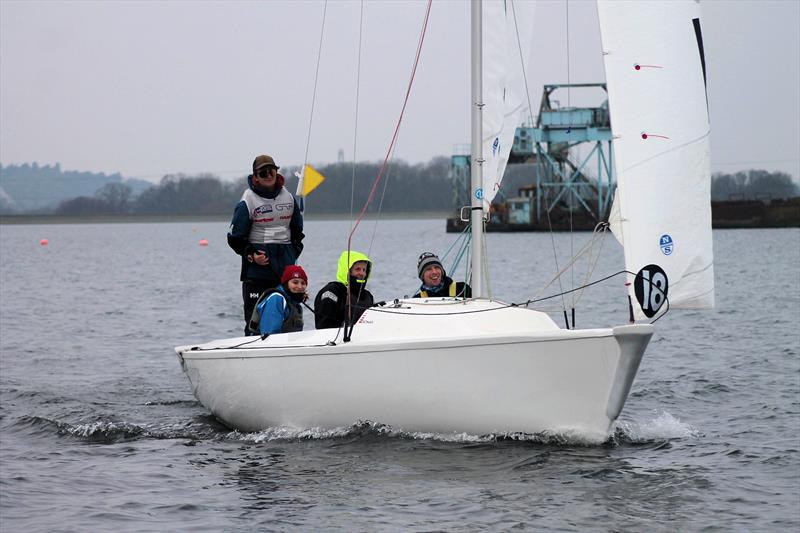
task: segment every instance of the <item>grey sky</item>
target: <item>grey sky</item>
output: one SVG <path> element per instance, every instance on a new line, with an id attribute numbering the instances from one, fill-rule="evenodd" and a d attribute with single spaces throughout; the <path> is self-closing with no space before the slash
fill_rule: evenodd
<path id="1" fill-rule="evenodd" d="M 0 163 L 7 164 L 60 162 L 63 169 L 96 171 L 157 180 L 164 174 L 210 172 L 226 178 L 244 175 L 256 153 L 271 153 L 281 165 L 300 164 L 304 159 L 323 2 L 312 0 L 294 2 L 132 1 L 97 2 L 0 0 Z M 785 171 L 800 179 L 800 1 L 711 0 L 703 2 L 703 27 L 709 73 L 709 94 L 712 123 L 712 165 L 714 172 L 758 168 Z M 434 155 L 450 155 L 455 145 L 469 142 L 468 2 L 434 1 L 422 58 L 395 156 L 411 162 L 426 161 Z M 363 43 L 355 152 L 357 160 L 380 160 L 385 154 L 401 106 L 425 10 L 424 1 L 367 1 L 364 5 Z M 348 161 L 353 159 L 360 1 L 330 1 L 328 7 L 309 159 L 313 164 L 335 161 L 340 148 Z M 566 0 L 551 0 L 537 5 L 536 34 L 528 76 L 536 109 L 543 83 L 604 81 L 595 5 L 587 0 L 569 0 L 569 27 Z M 570 104 L 582 104 L 580 94 L 569 94 Z"/>

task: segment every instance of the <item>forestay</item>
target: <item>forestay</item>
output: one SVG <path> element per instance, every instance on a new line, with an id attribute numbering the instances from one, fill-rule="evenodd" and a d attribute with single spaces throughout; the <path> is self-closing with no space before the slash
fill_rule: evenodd
<path id="1" fill-rule="evenodd" d="M 654 316 L 664 299 L 646 283 L 648 278 L 659 287 L 667 283 L 669 306 L 673 308 L 708 308 L 714 306 L 714 285 L 710 198 L 709 118 L 705 80 L 705 63 L 700 26 L 700 6 L 695 0 L 635 2 L 614 0 L 597 0 L 613 131 L 617 191 L 610 219 L 612 231 L 624 247 L 626 270 L 636 273 L 650 265 L 657 265 L 666 273 L 666 281 L 656 267 L 643 270 L 645 283 L 631 283 L 632 299 L 640 301 L 636 316 Z"/>
<path id="2" fill-rule="evenodd" d="M 483 99 L 484 105 L 482 113 L 483 133 L 482 139 L 484 163 L 483 170 L 483 192 L 484 208 L 488 209 L 499 188 L 513 143 L 516 128 L 528 118 L 528 106 L 522 65 L 528 62 L 532 39 L 535 2 L 519 2 L 483 1 Z"/>

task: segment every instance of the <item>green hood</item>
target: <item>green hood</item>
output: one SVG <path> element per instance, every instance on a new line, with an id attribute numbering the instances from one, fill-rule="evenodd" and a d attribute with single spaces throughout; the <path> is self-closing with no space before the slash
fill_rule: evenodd
<path id="1" fill-rule="evenodd" d="M 344 251 L 340 256 L 338 263 L 337 274 L 337 281 L 338 281 L 346 285 L 348 284 L 348 272 L 357 261 L 367 261 L 367 274 L 364 280 L 360 280 L 357 282 L 365 284 L 367 281 L 371 272 L 371 261 L 367 255 L 356 251 L 351 250 L 349 253 L 349 263 L 348 260 L 348 251 Z"/>

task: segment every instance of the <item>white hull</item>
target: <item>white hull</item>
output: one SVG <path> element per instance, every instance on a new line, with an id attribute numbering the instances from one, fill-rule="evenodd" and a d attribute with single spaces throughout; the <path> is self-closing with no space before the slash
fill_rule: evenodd
<path id="1" fill-rule="evenodd" d="M 445 299 L 419 300 L 401 301 L 399 307 L 368 310 L 356 326 L 350 342 L 341 343 L 341 333 L 334 329 L 274 335 L 263 341 L 256 337 L 229 339 L 201 345 L 176 348 L 197 399 L 225 424 L 243 431 L 256 431 L 276 426 L 333 428 L 351 425 L 363 419 L 387 424 L 396 429 L 421 432 L 464 432 L 472 434 L 551 432 L 577 434 L 589 440 L 605 440 L 622 408 L 654 326 L 647 324 L 588 330 L 561 330 L 546 314 L 484 300 L 458 301 Z"/>

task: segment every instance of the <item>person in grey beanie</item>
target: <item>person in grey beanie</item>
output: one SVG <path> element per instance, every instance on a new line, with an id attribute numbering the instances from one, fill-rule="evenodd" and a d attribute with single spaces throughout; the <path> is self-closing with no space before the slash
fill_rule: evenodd
<path id="1" fill-rule="evenodd" d="M 418 268 L 418 276 L 422 282 L 420 289 L 413 297 L 417 298 L 440 297 L 452 297 L 471 298 L 471 288 L 466 282 L 455 282 L 448 276 L 438 256 L 431 252 L 424 252 L 419 256 L 417 268 Z"/>

